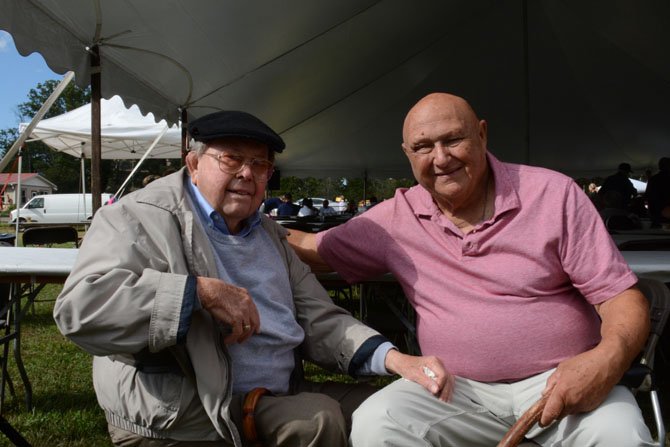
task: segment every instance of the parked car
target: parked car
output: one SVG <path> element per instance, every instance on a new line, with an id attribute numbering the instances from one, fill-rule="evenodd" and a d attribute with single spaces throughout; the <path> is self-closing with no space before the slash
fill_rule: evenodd
<path id="1" fill-rule="evenodd" d="M 48 194 L 48 195 L 36 195 L 21 208 L 10 212 L 10 222 L 15 224 L 18 214 L 19 222 L 43 223 L 56 224 L 71 224 L 84 223 L 92 218 L 92 194 Z M 111 194 L 101 194 L 103 204 L 110 200 Z"/>

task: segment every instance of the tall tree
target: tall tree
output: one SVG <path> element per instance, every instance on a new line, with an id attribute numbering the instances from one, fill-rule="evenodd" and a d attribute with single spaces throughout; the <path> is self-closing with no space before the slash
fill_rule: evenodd
<path id="1" fill-rule="evenodd" d="M 63 92 L 46 113 L 45 118 L 57 116 L 86 104 L 90 101 L 90 88 L 82 89 L 73 83 L 69 83 Z M 52 80 L 48 80 L 43 83 L 38 83 L 37 86 L 29 91 L 27 101 L 18 105 L 18 110 L 22 118 L 28 118 L 34 116 L 42 105 L 48 98 L 58 85 L 60 81 Z"/>
<path id="2" fill-rule="evenodd" d="M 12 145 L 18 137 L 18 133 L 17 129 L 11 128 L 7 128 L 9 129 L 4 129 L 0 130 L 0 157 L 4 156 L 6 152 Z"/>
<path id="3" fill-rule="evenodd" d="M 72 156 L 54 151 L 41 142 L 26 143 L 26 150 L 24 154 L 24 172 L 37 172 L 57 185 L 59 193 L 76 192 L 81 191 L 80 161 Z M 27 101 L 18 105 L 17 109 L 22 121 L 27 121 L 33 117 L 59 84 L 58 80 L 47 80 L 29 91 L 27 95 Z M 90 88 L 82 89 L 71 83 L 66 88 L 60 96 L 47 112 L 45 118 L 56 116 L 86 104 L 90 101 Z M 19 135 L 16 129 L 0 130 L 0 151 L 4 154 L 11 146 Z M 91 182 L 86 178 L 87 183 Z"/>

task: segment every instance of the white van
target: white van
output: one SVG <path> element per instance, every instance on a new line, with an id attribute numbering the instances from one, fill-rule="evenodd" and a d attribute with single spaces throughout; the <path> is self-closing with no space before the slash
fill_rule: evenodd
<path id="1" fill-rule="evenodd" d="M 19 210 L 13 210 L 10 214 L 10 222 L 15 224 L 18 213 L 20 222 L 58 224 L 71 224 L 84 223 L 91 219 L 92 215 L 92 194 L 85 194 L 85 201 L 83 194 L 50 194 L 48 195 L 39 195 L 35 196 L 30 200 Z M 101 194 L 103 205 L 108 201 L 112 194 Z"/>

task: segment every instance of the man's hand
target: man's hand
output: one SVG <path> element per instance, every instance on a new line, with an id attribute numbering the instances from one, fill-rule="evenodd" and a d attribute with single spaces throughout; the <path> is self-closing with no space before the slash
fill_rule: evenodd
<path id="1" fill-rule="evenodd" d="M 601 404 L 629 367 L 634 358 L 639 354 L 649 333 L 648 301 L 636 288 L 631 288 L 595 307 L 601 319 L 601 342 L 594 348 L 560 363 L 555 371 L 549 378 L 544 392 L 551 392 L 540 421 L 540 425 L 544 426 L 569 414 L 591 411 Z"/>
<path id="2" fill-rule="evenodd" d="M 197 293 L 203 307 L 218 321 L 228 324 L 231 328 L 231 333 L 224 338 L 225 344 L 242 343 L 255 333 L 260 333 L 260 318 L 256 306 L 247 290 L 227 283 L 219 279 L 203 277 L 197 277 Z"/>
<path id="3" fill-rule="evenodd" d="M 446 371 L 440 360 L 434 356 L 414 356 L 403 354 L 394 349 L 388 351 L 385 361 L 386 370 L 399 375 L 406 379 L 417 383 L 421 385 L 441 400 L 448 401 L 454 388 L 454 377 Z"/>
<path id="4" fill-rule="evenodd" d="M 570 414 L 592 411 L 601 404 L 615 385 L 620 380 L 621 376 L 612 366 L 607 355 L 595 348 L 560 363 L 554 373 L 549 377 L 543 394 L 549 392 L 550 396 L 546 404 L 540 420 L 540 425 L 545 426 Z"/>

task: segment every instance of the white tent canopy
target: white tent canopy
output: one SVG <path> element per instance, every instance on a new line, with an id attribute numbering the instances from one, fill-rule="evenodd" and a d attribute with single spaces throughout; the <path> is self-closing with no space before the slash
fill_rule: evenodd
<path id="1" fill-rule="evenodd" d="M 190 119 L 221 109 L 242 109 L 257 115 L 283 135 L 288 149 L 276 159 L 282 175 L 411 175 L 400 148 L 403 115 L 420 97 L 431 91 L 448 91 L 466 97 L 489 124 L 489 148 L 502 159 L 553 168 L 575 176 L 612 174 L 620 162 L 629 162 L 638 173 L 652 167 L 670 149 L 670 3 L 622 0 L 413 0 L 268 1 L 264 0 L 163 0 L 159 2 L 136 0 L 0 0 L 0 27 L 11 33 L 21 54 L 39 51 L 56 73 L 74 69 L 80 87 L 89 83 L 91 71 L 87 46 L 100 48 L 103 96 L 121 95 L 128 104 L 138 104 L 141 110 L 177 123 L 180 110 L 187 110 Z"/>
<path id="2" fill-rule="evenodd" d="M 143 116 L 138 107 L 134 105 L 127 109 L 119 96 L 115 96 L 110 99 L 101 101 L 101 130 L 102 146 L 101 151 L 103 159 L 140 159 L 155 140 L 164 132 L 147 158 L 172 159 L 181 157 L 181 131 L 178 126 L 174 125 L 165 131 L 168 126 L 165 120 L 156 123 L 152 113 Z M 79 158 L 83 155 L 89 160 L 91 156 L 91 105 L 88 104 L 58 116 L 42 120 L 35 126 L 28 141 L 40 140 L 56 151 L 63 152 Z M 19 127 L 21 133 L 29 123 L 21 123 Z"/>

